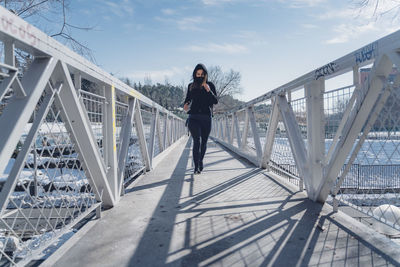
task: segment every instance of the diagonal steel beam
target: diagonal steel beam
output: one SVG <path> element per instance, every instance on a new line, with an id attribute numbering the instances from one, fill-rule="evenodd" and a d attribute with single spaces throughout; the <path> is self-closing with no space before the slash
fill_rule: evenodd
<path id="1" fill-rule="evenodd" d="M 308 177 L 309 175 L 309 169 L 307 157 L 307 153 L 305 145 L 297 122 L 292 108 L 287 101 L 285 95 L 280 95 L 276 97 L 279 110 L 287 132 L 289 142 L 293 156 L 301 178 L 304 182 L 308 193 L 310 186 Z"/>
<path id="2" fill-rule="evenodd" d="M 392 61 L 384 54 L 379 57 L 375 62 L 371 71 L 368 85 L 365 96 L 360 103 L 356 103 L 355 108 L 351 111 L 356 115 L 348 117 L 353 119 L 347 121 L 341 133 L 342 138 L 338 142 L 333 153 L 330 161 L 326 167 L 325 175 L 318 188 L 316 197 L 312 200 L 324 203 L 331 189 L 332 189 L 340 171 L 357 138 L 377 101 L 380 94 L 381 94 L 386 78 L 392 70 Z"/>
<path id="3" fill-rule="evenodd" d="M 54 69 L 57 62 L 54 58 L 36 58 L 31 65 L 29 69 L 22 79 L 21 83 L 27 95 L 23 98 L 19 98 L 13 97 L 4 109 L 0 119 L 0 173 L 3 173 L 12 153 L 14 150 L 23 132 L 25 127 L 33 113 L 39 100 Z"/>
<path id="4" fill-rule="evenodd" d="M 121 143 L 118 158 L 118 176 L 119 192 L 122 192 L 123 188 L 124 173 L 126 164 L 127 157 L 129 149 L 131 136 L 134 117 L 135 106 L 136 102 L 134 98 L 130 98 L 129 101 L 128 108 L 128 112 L 124 122 L 124 126 L 121 132 Z"/>
<path id="5" fill-rule="evenodd" d="M 267 130 L 265 143 L 261 164 L 261 168 L 268 168 L 268 164 L 270 160 L 272 153 L 276 130 L 278 125 L 279 117 L 279 112 L 278 103 L 276 99 L 274 96 L 273 101 L 273 106 L 269 121 L 268 127 Z"/>
<path id="6" fill-rule="evenodd" d="M 262 157 L 262 149 L 257 127 L 254 113 L 254 109 L 252 105 L 251 107 L 247 109 L 247 111 L 249 115 L 249 119 L 252 131 L 253 136 L 253 140 L 255 145 L 257 156 L 260 160 Z"/>
<path id="7" fill-rule="evenodd" d="M 241 146 L 240 148 L 242 149 L 246 147 L 247 143 L 247 139 L 249 127 L 249 115 L 246 108 L 245 113 L 245 118 L 243 131 L 242 135 Z"/>
<path id="8" fill-rule="evenodd" d="M 137 102 L 135 106 L 135 110 L 134 115 L 135 125 L 137 133 L 140 148 L 143 160 L 147 171 L 151 171 L 151 166 L 148 149 L 147 145 L 146 140 L 140 108 L 140 104 L 138 100 L 136 100 Z"/>
<path id="9" fill-rule="evenodd" d="M 237 116 L 237 112 L 236 112 L 232 115 L 234 116 L 233 120 L 234 118 L 234 123 L 236 134 L 237 141 L 238 147 L 239 148 L 241 147 L 241 143 L 242 137 L 241 139 L 239 124 Z"/>
<path id="10" fill-rule="evenodd" d="M 113 192 L 107 179 L 107 173 L 104 166 L 104 162 L 100 154 L 97 143 L 92 131 L 89 119 L 83 104 L 80 100 L 75 89 L 68 69 L 65 63 L 61 62 L 59 63 L 52 79 L 56 81 L 63 81 L 65 88 L 56 96 L 55 103 L 60 110 L 63 121 L 74 142 L 77 146 L 79 156 L 83 162 L 84 169 L 90 184 L 95 190 L 97 201 L 103 201 L 104 207 L 112 207 L 115 203 L 115 199 Z"/>
<path id="11" fill-rule="evenodd" d="M 32 145 L 36 139 L 38 131 L 48 112 L 50 108 L 54 98 L 55 92 L 61 90 L 62 84 L 58 85 L 56 90 L 53 90 L 49 84 L 46 89 L 46 94 L 40 106 L 39 110 L 37 110 L 34 120 L 27 136 L 21 149 L 20 150 L 8 177 L 0 193 L 0 214 L 3 214 L 7 206 L 9 198 L 13 192 L 19 177 L 20 173 L 24 166 L 26 159 L 30 152 Z"/>
<path id="12" fill-rule="evenodd" d="M 7 77 L 6 77 L 1 81 L 0 88 L 0 102 L 6 94 L 16 78 L 17 78 L 17 74 L 18 74 L 17 70 L 14 70 L 10 69 Z"/>
<path id="13" fill-rule="evenodd" d="M 157 110 L 153 108 L 152 112 L 151 125 L 150 132 L 149 149 L 149 153 L 150 165 L 152 165 L 152 163 L 154 155 L 155 143 L 156 131 L 156 127 L 159 115 Z"/>

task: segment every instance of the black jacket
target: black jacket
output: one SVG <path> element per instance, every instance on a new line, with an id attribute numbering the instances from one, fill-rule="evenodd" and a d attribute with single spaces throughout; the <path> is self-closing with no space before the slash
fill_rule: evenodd
<path id="1" fill-rule="evenodd" d="M 213 83 L 206 81 L 210 88 L 210 90 L 208 93 L 204 87 L 199 88 L 193 87 L 191 82 L 190 85 L 189 83 L 186 97 L 184 103 L 190 103 L 190 109 L 187 114 L 197 114 L 212 115 L 211 109 L 213 105 L 218 103 L 218 99 L 217 99 L 215 87 Z"/>

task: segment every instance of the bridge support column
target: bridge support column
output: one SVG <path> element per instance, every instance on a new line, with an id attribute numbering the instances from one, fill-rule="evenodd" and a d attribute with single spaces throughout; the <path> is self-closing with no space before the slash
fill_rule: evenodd
<path id="1" fill-rule="evenodd" d="M 245 113 L 245 120 L 244 125 L 242 138 L 241 145 L 241 147 L 239 148 L 243 149 L 245 148 L 247 144 L 247 140 L 249 125 L 249 114 L 246 108 Z"/>
<path id="2" fill-rule="evenodd" d="M 274 141 L 279 118 L 279 112 L 277 100 L 275 95 L 272 101 L 272 109 L 269 121 L 267 130 L 265 144 L 262 159 L 260 164 L 262 169 L 263 168 L 269 168 L 268 165 L 269 162 L 271 157 Z"/>
<path id="3" fill-rule="evenodd" d="M 324 109 L 323 96 L 325 88 L 325 81 L 323 78 L 313 81 L 305 85 L 305 90 L 307 113 L 307 121 L 308 161 L 308 165 L 310 168 L 309 176 L 303 178 L 310 180 L 305 184 L 309 184 L 307 191 L 309 198 L 314 199 L 317 193 L 318 187 L 323 175 L 323 170 L 325 142 Z"/>
<path id="4" fill-rule="evenodd" d="M 122 196 L 124 193 L 123 184 L 124 178 L 124 174 L 126 163 L 130 142 L 130 139 L 132 131 L 134 117 L 135 107 L 136 102 L 134 98 L 129 99 L 127 115 L 123 124 L 123 128 L 121 130 L 120 137 L 121 141 L 120 142 L 120 146 L 118 158 L 118 189 Z"/>
<path id="5" fill-rule="evenodd" d="M 158 121 L 158 117 L 159 115 L 157 110 L 152 108 L 151 130 L 150 128 L 149 153 L 150 164 L 152 167 L 152 163 L 154 155 L 155 140 L 156 134 L 156 128 Z"/>
<path id="6" fill-rule="evenodd" d="M 257 157 L 259 159 L 263 158 L 262 157 L 262 149 L 258 132 L 256 121 L 254 113 L 254 109 L 253 106 L 252 106 L 248 108 L 247 112 L 249 116 L 249 121 L 251 126 L 253 137 L 254 144 L 256 149 Z"/>
<path id="7" fill-rule="evenodd" d="M 104 151 L 103 152 L 105 160 L 107 176 L 110 186 L 116 202 L 120 199 L 120 193 L 118 179 L 118 168 L 117 157 L 116 134 L 116 109 L 115 90 L 114 86 L 105 85 L 104 91 L 106 100 L 104 121 L 104 125 L 108 125 L 104 130 L 103 147 Z"/>
<path id="8" fill-rule="evenodd" d="M 142 154 L 142 158 L 145 165 L 147 171 L 151 171 L 151 166 L 149 154 L 148 149 L 146 143 L 146 138 L 144 130 L 142 117 L 141 114 L 140 104 L 138 100 L 136 100 L 137 102 L 135 106 L 135 111 L 134 116 L 136 129 L 140 148 Z"/>

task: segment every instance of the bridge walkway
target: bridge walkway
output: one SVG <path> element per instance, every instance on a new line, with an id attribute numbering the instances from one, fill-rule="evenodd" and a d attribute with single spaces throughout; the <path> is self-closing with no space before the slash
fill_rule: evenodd
<path id="1" fill-rule="evenodd" d="M 41 265 L 70 266 L 295 266 L 385 266 L 400 265 L 399 246 L 371 229 L 342 213 L 332 213 L 332 207 L 312 202 L 294 186 L 280 178 L 259 168 L 231 153 L 210 139 L 205 160 L 205 168 L 201 175 L 193 175 L 191 152 L 191 139 L 184 137 L 163 161 L 152 171 L 142 176 L 126 189 L 126 193 L 116 207 L 102 213 L 102 218 L 95 221 L 90 228 L 79 239 L 69 241 L 58 251 L 65 251 L 62 255 L 57 252 Z"/>

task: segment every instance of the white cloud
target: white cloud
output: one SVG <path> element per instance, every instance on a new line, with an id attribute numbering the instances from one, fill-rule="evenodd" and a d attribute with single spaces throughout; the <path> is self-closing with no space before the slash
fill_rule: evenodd
<path id="1" fill-rule="evenodd" d="M 238 38 L 243 40 L 246 44 L 253 45 L 266 45 L 270 42 L 269 41 L 261 36 L 260 37 L 260 33 L 255 31 L 246 31 L 242 30 L 244 31 L 240 31 L 232 36 L 235 38 Z"/>
<path id="2" fill-rule="evenodd" d="M 121 18 L 127 16 L 132 16 L 134 12 L 133 6 L 130 2 L 130 0 L 114 1 L 104 0 L 103 3 L 108 12 L 110 12 L 116 16 L 121 17 Z"/>
<path id="3" fill-rule="evenodd" d="M 177 19 L 170 18 L 156 17 L 155 19 L 164 23 L 171 23 L 176 24 L 179 29 L 182 30 L 198 31 L 202 31 L 204 30 L 202 26 L 199 25 L 203 25 L 205 21 L 203 17 L 199 16 L 194 16 L 192 17 L 185 17 Z"/>
<path id="4" fill-rule="evenodd" d="M 344 9 L 331 9 L 328 11 L 317 16 L 318 19 L 324 20 L 341 19 L 345 19 L 354 18 L 358 15 L 357 14 L 356 10 L 348 8 Z"/>
<path id="5" fill-rule="evenodd" d="M 248 51 L 248 50 L 245 46 L 237 44 L 223 44 L 209 43 L 211 44 L 199 45 L 194 45 L 186 47 L 185 50 L 188 50 L 194 52 L 201 52 L 220 53 L 235 54 L 240 53 L 244 53 Z"/>
<path id="6" fill-rule="evenodd" d="M 309 7 L 313 7 L 321 4 L 327 2 L 327 0 L 278 0 L 281 2 L 287 4 L 291 8 L 298 8 Z"/>
<path id="7" fill-rule="evenodd" d="M 157 70 L 145 70 L 133 71 L 126 74 L 126 76 L 127 76 L 135 81 L 142 81 L 145 79 L 150 78 L 153 83 L 159 82 L 162 83 L 166 80 L 170 79 L 172 77 L 177 76 L 181 74 L 186 71 L 187 72 L 186 68 L 183 68 L 173 67 L 169 69 Z"/>
<path id="8" fill-rule="evenodd" d="M 227 3 L 233 2 L 236 0 L 202 0 L 202 2 L 206 5 L 215 5 Z"/>
<path id="9" fill-rule="evenodd" d="M 184 30 L 202 30 L 202 26 L 201 28 L 200 25 L 203 24 L 204 18 L 200 16 L 195 16 L 193 17 L 185 17 L 181 19 L 176 21 L 176 22 L 178 25 L 179 29 Z"/>
<path id="10" fill-rule="evenodd" d="M 399 16 L 397 16 L 400 4 L 395 1 L 379 1 L 379 5 L 375 6 L 376 1 L 369 1 L 367 5 L 362 8 L 354 8 L 333 9 L 328 12 L 321 15 L 318 18 L 322 20 L 332 20 L 341 21 L 340 25 L 334 25 L 332 29 L 335 34 L 333 37 L 324 42 L 328 44 L 332 44 L 345 43 L 358 38 L 365 33 L 376 32 L 382 34 L 387 34 L 397 30 L 400 20 Z"/>
<path id="11" fill-rule="evenodd" d="M 349 41 L 358 37 L 364 33 L 376 30 L 378 29 L 374 23 L 368 23 L 370 24 L 362 25 L 341 24 L 339 25 L 334 27 L 334 29 L 333 29 L 337 34 L 336 36 L 326 41 L 327 44 L 330 44 L 345 43 Z"/>
<path id="12" fill-rule="evenodd" d="M 172 9 L 168 8 L 166 9 L 162 9 L 161 12 L 165 15 L 172 15 L 176 13 L 176 11 Z"/>
<path id="13" fill-rule="evenodd" d="M 301 26 L 304 28 L 309 29 L 313 29 L 320 28 L 316 25 L 312 24 L 303 24 Z"/>

